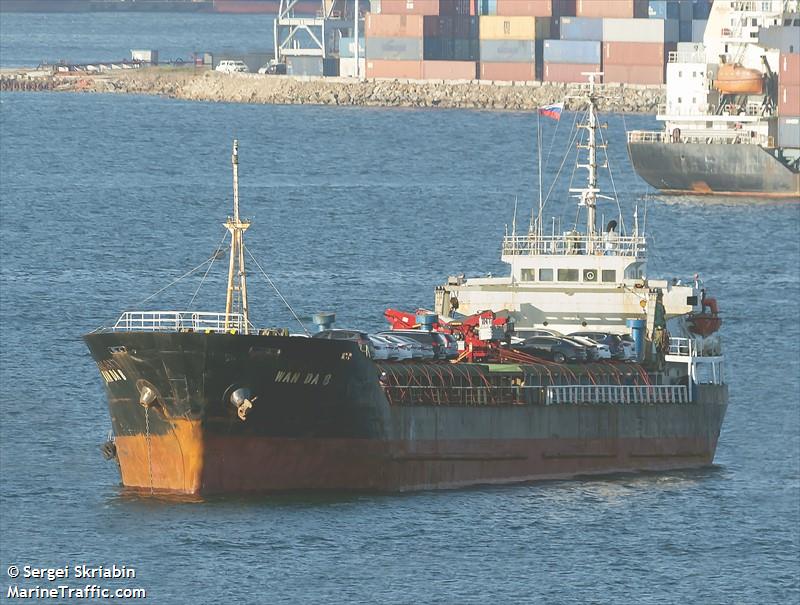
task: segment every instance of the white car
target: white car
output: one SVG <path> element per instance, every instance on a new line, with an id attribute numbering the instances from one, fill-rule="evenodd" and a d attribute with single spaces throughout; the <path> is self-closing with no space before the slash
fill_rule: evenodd
<path id="1" fill-rule="evenodd" d="M 379 335 L 393 342 L 403 345 L 402 348 L 410 354 L 410 357 L 405 357 L 406 359 L 410 358 L 414 359 L 433 358 L 433 349 L 429 344 L 427 348 L 421 343 L 413 339 L 398 334 L 384 333 Z"/>
<path id="2" fill-rule="evenodd" d="M 226 73 L 248 73 L 249 70 L 246 64 L 240 60 L 221 60 L 215 69 L 215 71 Z"/>
<path id="3" fill-rule="evenodd" d="M 371 334 L 368 335 L 373 347 L 373 352 L 372 359 L 381 360 L 400 359 L 399 347 L 398 345 L 381 336 Z"/>

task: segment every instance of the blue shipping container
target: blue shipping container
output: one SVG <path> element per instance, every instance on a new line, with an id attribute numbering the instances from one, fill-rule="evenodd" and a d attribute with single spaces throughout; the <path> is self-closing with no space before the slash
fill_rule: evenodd
<path id="1" fill-rule="evenodd" d="M 707 20 L 692 20 L 692 42 L 698 42 L 702 43 L 704 39 L 704 35 L 706 28 L 707 24 Z"/>
<path id="2" fill-rule="evenodd" d="M 354 38 L 350 37 L 341 37 L 339 44 L 339 56 L 342 58 L 354 58 L 355 54 Z M 359 57 L 364 58 L 365 56 L 365 43 L 364 38 L 359 38 Z"/>
<path id="3" fill-rule="evenodd" d="M 423 59 L 423 40 L 419 38 L 403 37 L 382 38 L 374 37 L 368 37 L 366 40 L 366 56 L 367 60 L 373 59 L 380 60 L 400 60 L 415 61 Z"/>
<path id="4" fill-rule="evenodd" d="M 480 40 L 479 56 L 481 62 L 496 62 L 531 63 L 536 61 L 536 41 L 532 40 Z"/>
<path id="5" fill-rule="evenodd" d="M 694 0 L 693 9 L 693 19 L 698 20 L 707 20 L 709 16 L 711 7 L 711 0 Z"/>
<path id="6" fill-rule="evenodd" d="M 560 39 L 564 40 L 593 41 L 601 41 L 603 38 L 603 18 L 569 17 L 562 17 L 560 20 Z"/>
<path id="7" fill-rule="evenodd" d="M 597 41 L 555 40 L 547 40 L 544 42 L 543 55 L 543 59 L 545 63 L 552 63 L 557 64 L 561 63 L 574 64 L 600 64 L 602 57 L 602 43 Z"/>
<path id="8" fill-rule="evenodd" d="M 477 13 L 482 16 L 487 15 L 497 15 L 497 0 L 476 0 L 478 9 Z"/>
<path id="9" fill-rule="evenodd" d="M 693 21 L 687 22 L 679 22 L 679 42 L 693 42 Z"/>
<path id="10" fill-rule="evenodd" d="M 648 18 L 665 19 L 680 19 L 680 8 L 678 2 L 675 0 L 650 0 L 648 6 Z"/>

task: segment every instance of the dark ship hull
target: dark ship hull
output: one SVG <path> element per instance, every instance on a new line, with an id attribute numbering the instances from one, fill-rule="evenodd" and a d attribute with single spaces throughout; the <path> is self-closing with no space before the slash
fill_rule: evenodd
<path id="1" fill-rule="evenodd" d="M 727 403 L 726 385 L 696 385 L 688 403 L 545 404 L 544 382 L 575 383 L 577 367 L 435 363 L 376 363 L 365 357 L 353 342 L 238 334 L 109 332 L 84 337 L 105 381 L 123 484 L 129 488 L 185 494 L 323 489 L 397 491 L 514 482 L 616 472 L 701 467 L 712 463 Z M 643 375 L 640 365 L 607 363 L 594 369 L 627 384 Z M 248 388 L 256 396 L 245 421 L 239 418 L 229 396 L 236 388 Z M 144 385 L 157 395 L 149 408 L 139 403 Z"/>
<path id="2" fill-rule="evenodd" d="M 780 198 L 800 198 L 800 171 L 792 169 L 771 153 L 757 145 L 743 144 L 714 144 L 647 142 L 628 142 L 629 154 L 636 172 L 650 185 L 666 193 L 691 194 L 746 195 L 752 196 Z"/>

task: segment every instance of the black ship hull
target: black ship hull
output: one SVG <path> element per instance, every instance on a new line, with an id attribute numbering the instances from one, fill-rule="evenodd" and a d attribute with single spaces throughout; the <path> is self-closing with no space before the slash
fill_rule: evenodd
<path id="1" fill-rule="evenodd" d="M 769 151 L 757 145 L 743 144 L 714 144 L 647 142 L 628 142 L 629 154 L 636 172 L 649 184 L 665 193 L 676 194 L 709 194 L 782 198 L 800 198 L 800 173 L 796 168 L 792 169 Z"/>
<path id="2" fill-rule="evenodd" d="M 712 463 L 727 403 L 725 385 L 698 385 L 689 403 L 633 404 L 596 403 L 547 405 L 536 382 L 543 379 L 569 382 L 577 377 L 569 368 L 433 363 L 376 363 L 366 358 L 352 342 L 286 337 L 190 333 L 95 333 L 84 337 L 104 379 L 123 484 L 128 488 L 185 494 L 323 489 L 351 489 L 396 491 L 524 481 L 613 472 L 701 467 Z M 642 374 L 638 367 L 607 364 L 595 371 L 607 372 L 624 385 Z M 240 387 L 253 393 L 253 407 L 242 421 L 229 395 Z M 148 408 L 140 403 L 143 386 L 155 394 Z"/>

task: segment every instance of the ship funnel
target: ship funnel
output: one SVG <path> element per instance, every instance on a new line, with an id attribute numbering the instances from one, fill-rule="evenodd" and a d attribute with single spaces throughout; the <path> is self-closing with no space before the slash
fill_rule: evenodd
<path id="1" fill-rule="evenodd" d="M 313 315 L 312 321 L 317 327 L 317 331 L 320 332 L 327 329 L 331 329 L 335 321 L 335 313 L 329 312 L 320 312 Z"/>
<path id="2" fill-rule="evenodd" d="M 421 330 L 429 332 L 433 330 L 433 325 L 438 322 L 438 314 L 426 313 L 422 314 L 416 315 L 416 322 Z"/>

